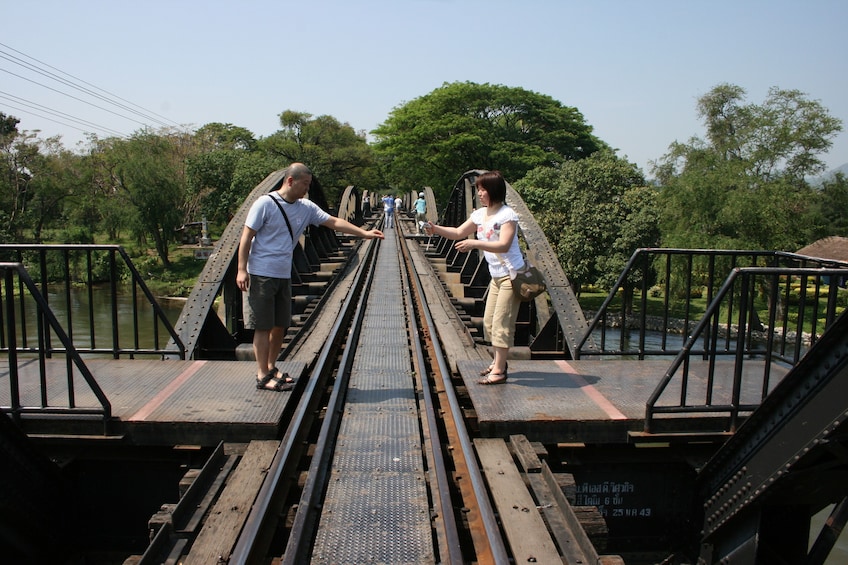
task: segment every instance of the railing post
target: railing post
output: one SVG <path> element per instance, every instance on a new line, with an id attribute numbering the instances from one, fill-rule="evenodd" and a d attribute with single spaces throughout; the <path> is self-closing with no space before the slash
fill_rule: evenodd
<path id="1" fill-rule="evenodd" d="M 109 252 L 110 278 L 110 288 L 111 294 L 110 298 L 112 327 L 112 342 L 113 358 L 116 359 L 120 358 L 119 351 L 120 347 L 119 330 L 119 324 L 117 308 L 117 274 L 115 250 L 111 249 Z"/>
<path id="2" fill-rule="evenodd" d="M 730 431 L 735 431 L 738 424 L 743 366 L 746 350 L 745 344 L 747 339 L 747 335 L 748 299 L 752 277 L 748 271 L 743 270 L 741 277 L 737 335 L 736 342 L 735 361 L 733 377 L 730 418 Z M 728 334 L 732 328 L 728 327 Z"/>
<path id="3" fill-rule="evenodd" d="M 6 335 L 9 354 L 9 366 L 10 402 L 13 416 L 17 417 L 18 411 L 21 407 L 20 400 L 20 393 L 17 357 L 17 343 L 16 330 L 13 270 L 9 268 L 4 268 L 4 278 L 6 306 L 6 320 L 7 324 Z"/>

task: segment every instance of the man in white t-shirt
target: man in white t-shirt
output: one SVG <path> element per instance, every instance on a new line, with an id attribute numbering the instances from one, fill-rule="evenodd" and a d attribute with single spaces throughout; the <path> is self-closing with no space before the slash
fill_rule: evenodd
<path id="1" fill-rule="evenodd" d="M 244 318 L 246 327 L 254 330 L 253 348 L 258 368 L 256 388 L 278 391 L 291 389 L 294 381 L 285 374 L 280 374 L 276 366 L 285 334 L 291 322 L 291 273 L 293 253 L 297 241 L 309 225 L 322 226 L 344 233 L 368 239 L 384 237 L 380 230 L 365 230 L 340 218 L 332 216 L 306 198 L 312 179 L 312 172 L 303 163 L 294 163 L 287 168 L 280 188 L 257 199 L 249 210 L 239 245 L 238 258 L 237 287 L 244 292 Z"/>

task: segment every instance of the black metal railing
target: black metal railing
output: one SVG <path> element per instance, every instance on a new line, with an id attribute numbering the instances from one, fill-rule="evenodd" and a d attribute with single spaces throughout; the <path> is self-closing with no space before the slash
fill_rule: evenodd
<path id="1" fill-rule="evenodd" d="M 0 342 L 8 358 L 8 377 L 8 391 L 0 391 L 0 397 L 6 400 L 0 404 L 0 409 L 17 418 L 26 413 L 53 414 L 70 414 L 102 417 L 104 424 L 104 434 L 111 415 L 111 404 L 74 346 L 73 342 L 51 310 L 47 301 L 21 263 L 0 262 L 0 273 L 3 281 L 0 305 L 5 323 L 0 326 Z M 39 313 L 34 322 L 37 328 L 37 348 L 19 348 L 18 323 L 16 297 L 27 294 L 35 303 Z M 60 376 L 48 373 L 45 351 L 49 350 L 45 339 L 50 334 L 61 343 L 61 348 L 53 348 L 54 353 L 61 351 L 65 359 L 66 370 Z M 76 375 L 81 377 L 96 399 L 97 406 L 77 406 Z M 53 394 L 51 385 L 59 379 L 64 382 L 55 389 L 68 391 L 64 400 Z M 23 375 L 22 366 L 37 364 L 38 371 L 28 370 L 26 379 Z M 37 350 L 38 355 L 34 356 L 27 351 Z"/>
<path id="2" fill-rule="evenodd" d="M 645 431 L 651 432 L 657 414 L 708 413 L 728 415 L 723 432 L 735 430 L 740 415 L 756 408 L 775 383 L 773 371 L 785 374 L 848 306 L 848 290 L 843 288 L 848 278 L 848 264 L 782 252 L 664 249 L 638 249 L 594 317 L 578 348 L 581 356 L 644 358 L 666 356 L 675 357 L 646 405 Z M 719 361 L 732 361 L 730 382 L 717 367 Z M 742 394 L 754 382 L 760 392 L 754 396 Z M 698 365 L 698 380 L 692 379 L 695 358 L 705 362 Z M 582 347 L 593 336 L 596 348 Z"/>
<path id="3" fill-rule="evenodd" d="M 167 316 L 124 249 L 117 245 L 30 245 L 0 245 L 0 260 L 21 263 L 32 276 L 48 308 L 52 310 L 79 353 L 113 357 L 162 356 L 166 354 L 185 359 L 186 349 Z M 18 293 L 18 351 L 42 354 L 48 357 L 65 352 L 65 345 L 56 339 L 47 326 L 42 326 L 44 335 L 33 333 L 32 326 L 43 313 L 21 288 Z M 3 342 L 2 351 L 8 351 L 11 347 Z M 169 339 L 173 345 L 168 349 Z"/>

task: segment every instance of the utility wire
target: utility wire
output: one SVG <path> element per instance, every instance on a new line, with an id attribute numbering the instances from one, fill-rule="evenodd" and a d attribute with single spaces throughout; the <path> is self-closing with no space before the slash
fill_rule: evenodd
<path id="1" fill-rule="evenodd" d="M 141 117 L 150 119 L 157 122 L 161 125 L 167 125 L 160 120 L 152 118 L 128 107 L 118 104 L 95 92 L 81 88 L 59 77 L 53 76 L 38 69 L 7 58 L 0 50 L 0 59 L 5 59 L 24 67 L 36 73 L 61 83 L 93 97 L 128 111 Z M 24 79 L 69 97 L 107 111 L 111 111 L 71 95 L 33 80 L 4 69 L 5 72 Z M 119 116 L 124 117 L 123 115 L 112 112 Z M 126 118 L 134 121 L 138 121 L 128 117 Z"/>
<path id="2" fill-rule="evenodd" d="M 98 129 L 117 137 L 126 137 L 126 134 L 116 133 L 111 133 L 111 130 L 105 130 L 100 126 L 93 126 L 86 129 L 52 118 L 45 116 L 33 111 L 20 108 L 15 106 L 15 105 L 7 103 L 3 105 L 13 110 L 41 118 L 85 133 L 89 133 L 93 127 L 93 129 Z"/>
<path id="3" fill-rule="evenodd" d="M 54 73 L 32 64 L 10 53 L 0 50 L 0 59 L 4 59 L 28 70 L 36 73 L 137 116 L 149 121 L 145 122 L 109 109 L 8 70 L 0 68 L 4 72 L 65 96 L 118 116 L 145 126 L 152 122 L 162 126 L 174 125 L 180 127 L 177 123 L 98 87 L 17 50 L 0 42 L 1 46 L 58 72 L 78 82 L 104 93 L 109 97 L 74 83 Z M 79 119 L 64 113 L 55 111 L 34 102 L 15 96 L 18 103 L 30 103 L 41 107 L 42 111 L 46 111 L 55 115 L 62 114 L 66 118 L 81 124 L 87 124 L 106 132 L 115 132 L 112 128 L 101 126 L 85 120 Z M 45 119 L 56 121 L 41 115 L 33 114 Z M 132 106 L 144 111 L 135 110 Z M 125 103 L 116 102 L 115 99 Z M 7 96 L 14 96 L 6 93 Z"/>
<path id="4" fill-rule="evenodd" d="M 19 78 L 48 89 L 96 108 L 110 113 L 125 119 L 130 120 L 142 125 L 148 125 L 147 123 L 124 115 L 104 107 L 63 92 L 47 85 L 10 71 L 9 70 L 0 68 L 0 71 L 2 71 Z"/>
<path id="5" fill-rule="evenodd" d="M 56 71 L 78 82 L 91 87 L 113 98 L 142 110 L 144 114 L 130 109 L 130 110 L 162 125 L 169 125 L 180 126 L 175 122 L 159 114 L 127 100 L 119 96 L 94 85 L 48 64 L 0 42 L 0 46 L 4 47 L 29 59 Z M 52 73 L 44 72 L 55 77 L 55 79 L 70 85 L 77 89 L 91 94 L 120 107 L 126 107 L 93 92 L 73 84 L 58 77 Z M 28 66 L 33 66 L 19 58 L 7 53 L 3 54 L 20 61 Z M 158 119 L 151 117 L 155 115 Z"/>
<path id="6" fill-rule="evenodd" d="M 36 110 L 40 112 L 45 112 L 59 118 L 71 121 L 81 125 L 100 130 L 106 133 L 119 137 L 126 137 L 126 134 L 116 130 L 102 126 L 89 121 L 77 118 L 69 114 L 62 112 L 53 110 L 48 107 L 38 104 L 2 91 L 0 91 L 0 99 L 5 99 L 14 103 L 19 104 L 31 109 L 31 110 L 26 110 L 8 103 L 5 105 L 20 111 L 82 131 L 87 131 L 80 128 L 34 112 L 32 110 Z"/>

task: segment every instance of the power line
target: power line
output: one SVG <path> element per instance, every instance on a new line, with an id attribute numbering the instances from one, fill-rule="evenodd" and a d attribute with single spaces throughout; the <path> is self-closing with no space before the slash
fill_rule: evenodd
<path id="1" fill-rule="evenodd" d="M 65 79 L 57 74 L 26 61 L 8 52 L 0 50 L 0 58 L 66 86 L 148 121 L 141 121 L 132 117 L 112 110 L 6 69 L 0 68 L 4 72 L 98 109 L 145 126 L 153 123 L 163 126 L 173 125 L 179 127 L 177 123 L 167 118 L 131 102 L 17 50 L 0 42 L 0 46 L 19 54 L 46 67 L 73 79 L 73 81 Z M 60 115 L 65 119 L 69 119 L 80 124 L 86 124 L 106 132 L 116 132 L 111 128 L 99 125 L 44 106 L 23 98 L 4 93 L 8 96 L 13 96 L 17 101 L 30 107 L 39 106 L 40 111 L 45 111 L 55 115 Z M 27 113 L 77 129 L 76 127 L 23 109 Z M 92 88 L 87 88 L 76 83 L 84 84 Z M 141 109 L 140 111 L 129 106 Z M 93 89 L 105 94 L 100 94 Z"/>
<path id="2" fill-rule="evenodd" d="M 164 125 L 167 121 L 170 125 L 179 126 L 176 122 L 157 113 L 127 100 L 119 96 L 94 85 L 69 73 L 63 71 L 46 63 L 28 55 L 5 44 L 0 41 L 0 45 L 29 59 L 56 71 L 74 80 L 91 87 L 113 98 L 142 110 L 145 114 L 149 114 L 161 119 L 162 121 L 145 116 L 152 121 L 156 121 Z M 73 87 L 86 91 L 88 90 L 77 86 Z M 110 102 L 116 105 L 123 106 L 112 101 Z M 97 95 L 105 100 L 107 98 Z M 3 54 L 9 55 L 7 52 Z M 16 57 L 15 59 L 21 60 Z"/>
<path id="3" fill-rule="evenodd" d="M 25 106 L 31 110 L 26 110 L 8 103 L 4 104 L 8 107 L 63 125 L 76 129 L 83 132 L 88 131 L 40 114 L 32 111 L 37 110 L 41 112 L 45 112 L 54 116 L 71 121 L 84 126 L 88 126 L 118 137 L 127 137 L 124 133 L 86 120 L 80 119 L 66 113 L 52 110 L 48 107 L 32 102 L 26 100 L 8 93 L 0 91 L 0 98 Z"/>
<path id="4" fill-rule="evenodd" d="M 11 57 L 0 49 L 0 58 L 4 59 L 46 77 L 84 93 L 128 111 L 139 116 L 158 123 L 161 125 L 168 125 L 163 121 L 144 114 L 125 105 L 118 104 L 104 96 L 90 90 L 81 87 L 52 73 L 46 72 L 30 64 L 15 57 Z M 78 100 L 80 99 L 63 92 L 54 89 L 50 89 L 65 95 Z M 30 79 L 25 79 L 45 87 L 46 86 Z M 20 75 L 6 71 L 21 78 Z"/>
<path id="5" fill-rule="evenodd" d="M 93 103 L 71 95 L 26 77 L 10 71 L 6 69 L 0 68 L 0 70 L 14 76 L 66 96 L 84 103 L 96 108 L 110 113 L 122 118 L 130 120 L 142 125 L 147 125 L 145 122 L 126 116 Z"/>

